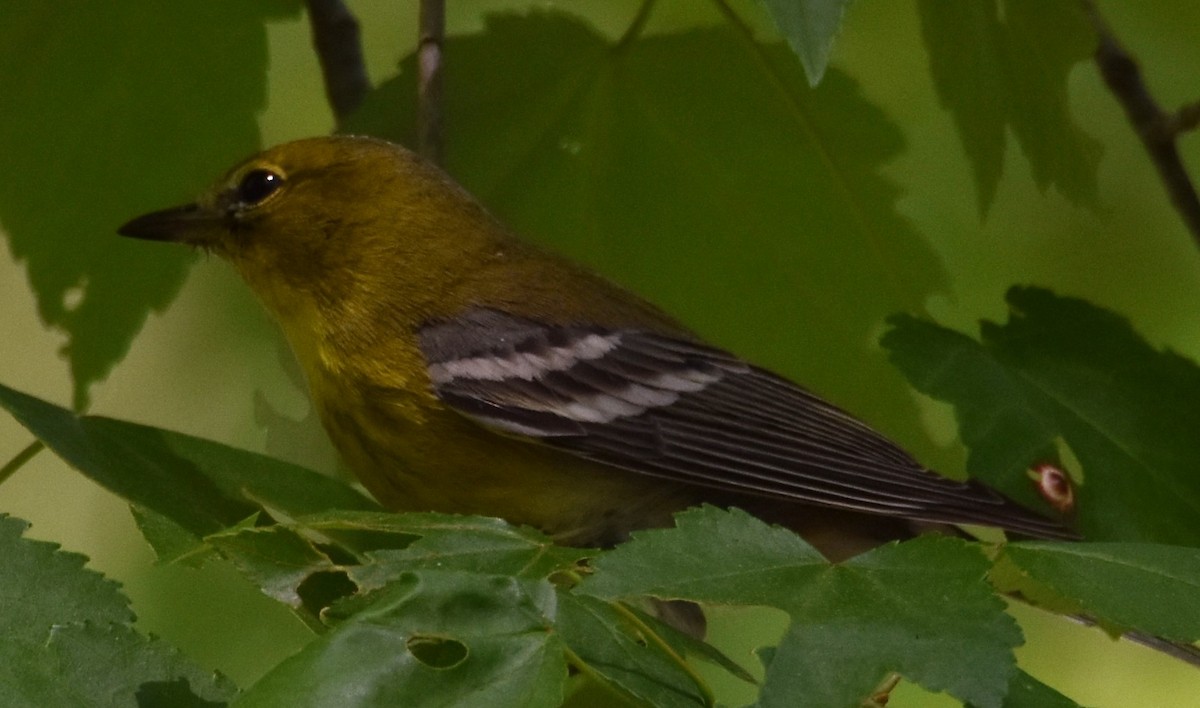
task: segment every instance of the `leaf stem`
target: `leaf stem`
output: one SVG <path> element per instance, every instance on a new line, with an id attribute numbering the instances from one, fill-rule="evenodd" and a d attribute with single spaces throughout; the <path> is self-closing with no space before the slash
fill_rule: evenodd
<path id="1" fill-rule="evenodd" d="M 882 708 L 887 705 L 890 694 L 899 683 L 901 679 L 901 674 L 894 672 L 890 672 L 885 678 L 862 704 L 864 708 Z"/>
<path id="2" fill-rule="evenodd" d="M 623 603 L 618 600 L 612 603 L 617 612 L 629 622 L 649 641 L 670 658 L 694 681 L 701 693 L 706 706 L 713 706 L 717 703 L 711 689 L 703 678 L 657 633 Z"/>
<path id="3" fill-rule="evenodd" d="M 40 440 L 36 439 L 11 458 L 7 463 L 0 467 L 0 484 L 2 484 L 21 467 L 45 448 L 45 444 Z"/>

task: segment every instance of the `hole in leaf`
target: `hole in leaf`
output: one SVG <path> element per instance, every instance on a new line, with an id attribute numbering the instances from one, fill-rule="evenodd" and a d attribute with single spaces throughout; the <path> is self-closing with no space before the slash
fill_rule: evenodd
<path id="1" fill-rule="evenodd" d="M 434 669 L 449 669 L 463 662 L 468 657 L 468 649 L 463 643 L 452 638 L 430 635 L 414 635 L 406 643 L 407 649 L 420 662 Z"/>
<path id="2" fill-rule="evenodd" d="M 320 615 L 321 611 L 340 599 L 353 595 L 358 591 L 357 585 L 342 571 L 320 571 L 311 574 L 301 582 L 297 588 L 297 592 L 305 608 L 315 615 Z"/>

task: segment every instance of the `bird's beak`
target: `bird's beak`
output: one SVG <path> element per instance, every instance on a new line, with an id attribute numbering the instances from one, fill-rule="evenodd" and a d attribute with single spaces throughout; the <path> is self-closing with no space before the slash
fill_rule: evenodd
<path id="1" fill-rule="evenodd" d="M 128 237 L 157 241 L 183 243 L 193 245 L 203 245 L 211 240 L 214 232 L 221 226 L 221 218 L 211 210 L 193 203 L 145 214 L 132 219 L 118 228 L 116 233 Z"/>

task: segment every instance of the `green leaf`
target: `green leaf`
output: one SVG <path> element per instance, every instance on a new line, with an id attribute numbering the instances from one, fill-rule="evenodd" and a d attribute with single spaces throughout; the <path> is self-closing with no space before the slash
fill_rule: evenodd
<path id="1" fill-rule="evenodd" d="M 346 596 L 378 589 L 416 570 L 451 570 L 534 579 L 545 578 L 557 571 L 575 569 L 581 559 L 597 552 L 556 546 L 546 536 L 534 530 L 514 527 L 501 519 L 430 513 L 395 514 L 338 510 L 297 517 L 293 523 L 263 527 L 237 528 L 207 536 L 204 541 L 232 563 L 265 594 L 293 608 L 306 610 L 311 621 L 333 602 Z"/>
<path id="2" fill-rule="evenodd" d="M 1007 131 L 1011 129 L 1031 165 L 1035 181 L 1043 191 L 1051 185 L 1073 202 L 1095 205 L 1101 145 L 1083 131 L 1070 116 L 1067 88 L 1068 75 L 1075 65 L 1090 58 L 1097 42 L 1078 2 L 1067 0 L 988 0 L 962 3 L 921 0 L 919 6 L 924 40 L 930 56 L 930 67 L 941 103 L 952 113 L 975 177 L 980 215 L 985 215 L 994 199 L 1003 169 Z"/>
<path id="3" fill-rule="evenodd" d="M 715 647 L 682 631 L 635 607 L 626 607 L 643 622 L 651 627 L 677 654 L 691 658 L 699 658 L 718 666 L 742 681 L 752 684 L 758 683 L 754 676 L 743 667 Z"/>
<path id="4" fill-rule="evenodd" d="M 333 508 L 378 509 L 377 505 L 343 483 L 312 471 L 260 455 L 167 430 L 101 417 L 80 415 L 0 384 L 0 405 L 74 468 L 126 500 L 153 511 L 199 538 L 234 525 L 265 507 L 294 516 Z M 177 551 L 184 546 L 177 529 L 164 533 L 160 544 Z"/>
<path id="5" fill-rule="evenodd" d="M 0 515 L 0 624 L 0 706 L 29 707 L 92 705 L 167 705 L 154 699 L 170 697 L 172 706 L 223 706 L 236 690 L 229 681 L 199 667 L 164 642 L 140 635 L 128 625 L 135 619 L 116 583 L 84 567 L 84 556 L 60 551 L 55 544 L 21 538 L 27 524 L 11 517 Z"/>
<path id="6" fill-rule="evenodd" d="M 87 559 L 82 555 L 60 551 L 56 544 L 22 538 L 28 523 L 0 513 L 0 577 L 5 579 L 0 585 L 0 635 L 7 639 L 44 640 L 52 625 L 88 621 L 103 623 L 131 623 L 134 619 L 126 598 L 120 593 L 118 584 L 83 566 Z"/>
<path id="7" fill-rule="evenodd" d="M 518 708 L 560 705 L 567 673 L 560 639 L 550 628 L 555 606 L 555 592 L 547 582 L 455 572 L 422 571 L 408 574 L 378 592 L 345 621 L 272 670 L 242 696 L 238 706 L 404 706 L 481 705 Z"/>
<path id="8" fill-rule="evenodd" d="M 650 596 L 737 605 L 767 605 L 788 612 L 792 623 L 768 666 L 760 698 L 761 705 L 849 706 L 863 700 L 890 671 L 897 671 L 932 691 L 944 691 L 982 705 L 999 706 L 1016 665 L 1011 650 L 1022 641 L 1020 632 L 984 578 L 990 563 L 979 549 L 957 539 L 930 537 L 881 547 L 838 565 L 830 565 L 809 545 L 787 530 L 768 526 L 740 511 L 723 512 L 710 507 L 678 514 L 676 529 L 639 532 L 630 542 L 595 560 L 596 572 L 578 590 L 604 597 Z"/>
<path id="9" fill-rule="evenodd" d="M 1011 317 L 1006 325 L 982 322 L 980 341 L 907 315 L 892 318 L 892 328 L 881 340 L 896 365 L 919 391 L 954 404 L 961 438 L 969 448 L 968 471 L 1026 504 L 1046 508 L 1027 477 L 1027 469 L 1035 462 L 1056 457 L 1059 442 L 1066 445 L 1082 467 L 1083 483 L 1076 491 L 1076 525 L 1088 539 L 1154 542 L 1176 545 L 1200 546 L 1200 478 L 1194 471 L 1200 453 L 1200 369 L 1182 356 L 1153 349 L 1119 316 L 1078 299 L 1061 297 L 1039 288 L 1013 288 L 1007 296 Z"/>
<path id="10" fill-rule="evenodd" d="M 1079 704 L 1038 680 L 1019 668 L 1014 675 L 1003 703 L 1003 708 L 1079 708 Z M 973 708 L 973 704 L 967 704 Z"/>
<path id="11" fill-rule="evenodd" d="M 228 679 L 200 668 L 174 648 L 159 639 L 144 637 L 125 625 L 101 626 L 87 624 L 56 627 L 51 634 L 48 649 L 60 670 L 59 679 L 87 704 L 103 696 L 113 703 L 125 703 L 129 705 L 224 706 L 232 697 L 236 689 Z"/>
<path id="12" fill-rule="evenodd" d="M 455 58 L 455 80 L 446 86 L 446 115 L 488 117 L 448 123 L 446 166 L 451 173 L 520 234 L 565 252 L 653 299 L 684 322 L 703 323 L 706 337 L 778 371 L 800 373 L 818 391 L 837 392 L 838 403 L 868 415 L 889 405 L 914 438 L 922 434 L 907 394 L 872 343 L 886 313 L 922 308 L 929 295 L 946 287 L 941 262 L 894 207 L 899 190 L 879 172 L 904 147 L 900 133 L 844 73 L 830 71 L 818 89 L 810 89 L 791 51 L 781 43 L 759 44 L 727 27 L 642 37 L 625 44 L 611 44 L 577 19 L 555 13 L 489 17 L 484 34 L 448 38 L 446 52 Z M 370 98 L 351 129 L 413 144 L 399 126 L 414 126 L 415 60 L 409 56 L 398 79 L 385 83 Z M 720 288 L 697 289 L 696 283 L 720 283 Z"/>
<path id="13" fill-rule="evenodd" d="M 5 2 L 0 36 L 0 92 L 6 104 L 0 115 L 0 148 L 9 178 L 0 181 L 0 215 L 15 259 L 25 261 L 43 321 L 66 332 L 76 409 L 86 407 L 89 384 L 105 377 L 152 310 L 161 310 L 173 299 L 194 256 L 185 249 L 152 249 L 115 236 L 116 227 L 134 215 L 179 201 L 236 158 L 258 147 L 257 115 L 265 102 L 267 57 L 266 20 L 299 11 L 299 2 L 246 3 L 235 0 L 189 0 L 164 4 L 142 0 L 111 5 L 89 4 L 65 12 L 57 3 Z M 135 38 L 116 51 L 113 38 Z M 55 76 L 53 91 L 41 78 Z"/>
<path id="14" fill-rule="evenodd" d="M 367 514 L 351 515 L 340 512 L 336 514 L 350 523 L 331 522 L 332 514 L 300 519 L 307 527 L 326 532 L 353 529 L 410 535 L 418 538 L 402 548 L 382 549 L 366 553 L 367 562 L 351 571 L 351 576 L 364 588 L 378 587 L 410 570 L 423 569 L 456 570 L 533 579 L 546 577 L 557 571 L 574 569 L 583 558 L 595 555 L 594 550 L 556 546 L 550 538 L 533 529 L 515 527 L 500 519 L 429 513 L 412 513 L 378 516 L 372 520 Z"/>
<path id="15" fill-rule="evenodd" d="M 536 579 L 548 576 L 557 571 L 573 569 L 583 558 L 595 555 L 596 550 L 556 546 L 548 536 L 532 528 L 514 526 L 499 518 L 423 512 L 396 513 L 338 510 L 296 517 L 294 527 L 325 535 L 378 568 L 361 568 L 356 578 L 368 587 L 378 587 L 393 579 L 395 573 L 423 568 L 466 571 Z"/>
<path id="16" fill-rule="evenodd" d="M 821 80 L 827 67 L 834 40 L 840 29 L 849 0 L 763 0 L 781 34 L 801 60 L 810 85 L 815 87 Z"/>
<path id="17" fill-rule="evenodd" d="M 637 700 L 657 707 L 706 705 L 706 699 L 693 676 L 683 669 L 682 664 L 642 636 L 638 627 L 632 623 L 611 604 L 597 598 L 560 590 L 558 594 L 558 612 L 555 628 L 564 643 L 588 668 L 608 683 Z"/>
<path id="18" fill-rule="evenodd" d="M 1004 555 L 1035 580 L 1078 603 L 1088 616 L 1121 628 L 1133 628 L 1172 640 L 1190 642 L 1200 639 L 1200 549 L 1146 544 L 1099 543 L 1064 544 L 1041 542 L 1022 542 L 1005 546 Z"/>
<path id="19" fill-rule="evenodd" d="M 211 556 L 211 550 L 200 538 L 162 514 L 137 504 L 131 504 L 130 509 L 138 529 L 156 554 L 156 564 L 181 563 L 195 567 L 201 566 Z"/>
<path id="20" fill-rule="evenodd" d="M 581 584 L 580 591 L 606 598 L 632 597 L 649 595 L 665 599 L 681 599 L 738 605 L 775 605 L 781 592 L 791 596 L 796 585 L 827 572 L 833 566 L 814 548 L 789 530 L 776 526 L 769 526 L 739 510 L 725 512 L 706 506 L 676 514 L 676 528 L 634 532 L 632 540 L 597 558 L 594 563 L 596 573 Z"/>
<path id="21" fill-rule="evenodd" d="M 340 572 L 338 566 L 312 543 L 289 528 L 280 526 L 244 529 L 207 536 L 205 540 L 236 566 L 240 572 L 269 596 L 293 608 L 307 607 L 315 618 L 329 603 L 325 602 L 314 606 L 304 601 L 299 588 L 317 573 Z M 348 582 L 350 593 L 354 586 Z"/>

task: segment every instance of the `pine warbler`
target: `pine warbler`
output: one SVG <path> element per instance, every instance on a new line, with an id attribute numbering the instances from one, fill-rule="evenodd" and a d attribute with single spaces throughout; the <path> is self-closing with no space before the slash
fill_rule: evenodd
<path id="1" fill-rule="evenodd" d="M 980 483 L 953 481 L 928 470 L 884 436 L 801 387 L 703 342 L 655 307 L 580 267 L 519 241 L 472 197 L 440 171 L 399 146 L 368 138 L 324 137 L 278 145 L 233 168 L 193 204 L 141 216 L 118 229 L 125 236 L 186 244 L 213 252 L 232 264 L 279 322 L 306 375 L 314 403 L 333 442 L 366 487 L 387 507 L 498 516 L 540 528 L 566 543 L 608 545 L 622 540 L 632 529 L 669 524 L 671 513 L 700 502 L 737 506 L 795 529 L 831 558 L 841 558 L 931 524 L 982 524 L 1034 537 L 1075 538 L 1065 525 L 1031 512 Z"/>

